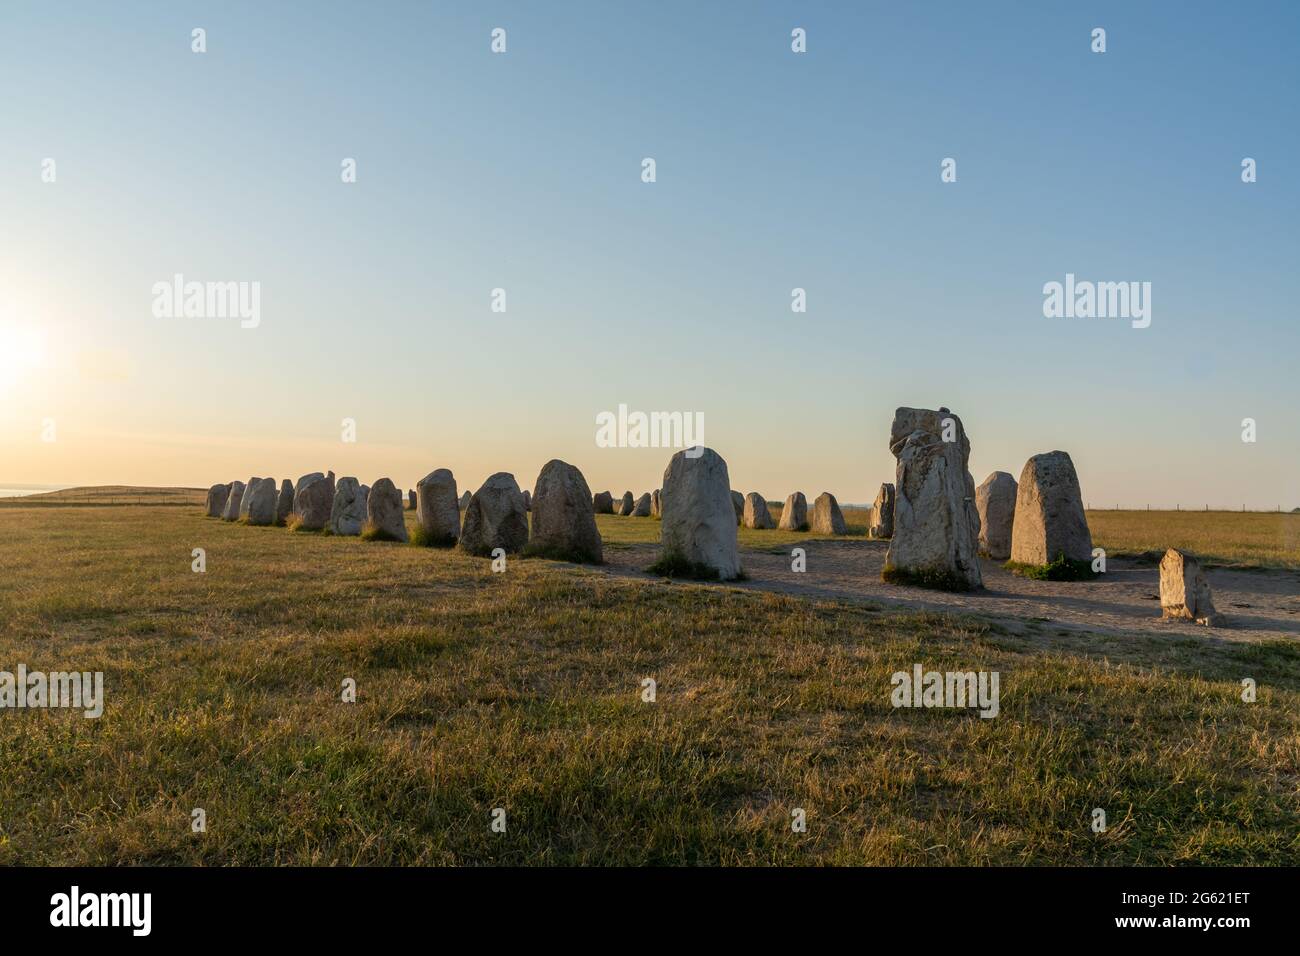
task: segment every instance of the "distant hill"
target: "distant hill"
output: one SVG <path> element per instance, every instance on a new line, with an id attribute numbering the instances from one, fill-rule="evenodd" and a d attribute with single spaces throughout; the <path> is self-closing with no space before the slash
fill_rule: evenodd
<path id="1" fill-rule="evenodd" d="M 0 507 L 114 506 L 149 505 L 203 506 L 207 489 L 178 487 L 141 487 L 113 485 L 71 488 L 10 498 L 0 499 Z"/>

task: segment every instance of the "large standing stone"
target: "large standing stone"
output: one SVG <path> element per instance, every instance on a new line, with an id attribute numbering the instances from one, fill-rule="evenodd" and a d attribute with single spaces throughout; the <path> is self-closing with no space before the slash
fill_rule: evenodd
<path id="1" fill-rule="evenodd" d="M 991 559 L 1006 561 L 1010 556 L 1017 495 L 1017 481 L 1008 473 L 999 471 L 990 474 L 976 490 L 976 508 L 980 520 L 979 551 Z"/>
<path id="2" fill-rule="evenodd" d="M 794 531 L 805 531 L 809 529 L 806 498 L 802 492 L 795 492 L 788 496 L 784 504 L 781 518 L 778 526 L 781 530 Z"/>
<path id="3" fill-rule="evenodd" d="M 243 494 L 242 494 L 237 517 L 241 521 L 247 521 L 249 514 L 254 489 L 261 483 L 262 479 L 255 477 L 251 477 L 245 485 Z"/>
<path id="4" fill-rule="evenodd" d="M 661 518 L 662 514 L 661 490 L 656 488 L 651 494 L 651 517 Z"/>
<path id="5" fill-rule="evenodd" d="M 732 580 L 741 574 L 737 545 L 735 513 L 730 497 L 730 484 L 727 463 L 712 449 L 704 448 L 698 457 L 688 457 L 686 449 L 673 456 L 664 474 L 661 498 L 663 509 L 661 532 L 662 551 L 661 564 L 667 572 Z"/>
<path id="6" fill-rule="evenodd" d="M 753 529 L 770 529 L 775 527 L 764 498 L 757 493 L 751 492 L 745 496 L 743 522 L 746 527 Z"/>
<path id="7" fill-rule="evenodd" d="M 1018 484 L 1010 558 L 1015 563 L 1037 566 L 1048 565 L 1062 557 L 1075 562 L 1092 562 L 1092 542 L 1084 511 L 1078 478 L 1070 456 L 1061 450 L 1033 456 L 1026 462 Z"/>
<path id="8" fill-rule="evenodd" d="M 462 495 L 459 501 L 459 508 L 463 510 L 468 507 L 472 497 L 470 492 L 467 489 Z"/>
<path id="9" fill-rule="evenodd" d="M 650 493 L 643 493 L 636 502 L 630 516 L 639 517 L 647 517 L 651 515 L 652 501 L 652 497 Z"/>
<path id="10" fill-rule="evenodd" d="M 231 490 L 231 484 L 215 484 L 207 491 L 206 506 L 206 516 L 220 518 Z"/>
<path id="11" fill-rule="evenodd" d="M 335 495 L 335 482 L 332 470 L 327 476 L 318 472 L 302 476 L 296 486 L 293 511 L 297 519 L 296 527 L 309 531 L 323 530 L 329 523 Z"/>
<path id="12" fill-rule="evenodd" d="M 594 494 L 592 505 L 594 514 L 614 514 L 613 499 L 611 493 L 607 491 Z"/>
<path id="13" fill-rule="evenodd" d="M 579 469 L 561 460 L 551 460 L 542 469 L 535 483 L 536 493 L 532 500 L 532 527 L 527 549 L 529 553 L 569 561 L 599 563 L 603 561 L 602 540 L 596 525 L 589 487 Z"/>
<path id="14" fill-rule="evenodd" d="M 408 538 L 404 516 L 403 497 L 400 489 L 388 478 L 380 478 L 372 486 L 366 501 L 366 523 L 362 534 L 369 539 L 407 542 Z"/>
<path id="15" fill-rule="evenodd" d="M 275 520 L 275 524 L 282 526 L 286 524 L 293 511 L 294 489 L 293 483 L 287 478 L 282 481 L 277 501 Z"/>
<path id="16" fill-rule="evenodd" d="M 238 519 L 241 501 L 246 485 L 240 481 L 233 481 L 221 516 L 225 521 L 234 521 Z"/>
<path id="17" fill-rule="evenodd" d="M 616 513 L 621 516 L 630 516 L 635 507 L 635 502 L 631 492 L 627 491 L 618 504 L 616 508 Z"/>
<path id="18" fill-rule="evenodd" d="M 453 546 L 459 538 L 461 525 L 456 482 L 451 471 L 441 467 L 425 476 L 417 485 L 417 518 L 425 543 L 440 546 Z"/>
<path id="19" fill-rule="evenodd" d="M 824 492 L 814 501 L 811 529 L 814 533 L 826 535 L 842 535 L 847 534 L 847 527 L 835 496 L 828 492 Z"/>
<path id="20" fill-rule="evenodd" d="M 894 530 L 894 518 L 896 499 L 896 492 L 895 485 L 891 483 L 882 483 L 875 500 L 871 514 L 871 522 L 869 528 L 869 537 L 876 539 L 887 539 L 892 538 Z"/>
<path id="21" fill-rule="evenodd" d="M 268 526 L 274 524 L 278 496 L 275 478 L 252 479 L 245 492 L 241 510 L 244 504 L 248 505 L 246 517 L 249 525 Z"/>
<path id="22" fill-rule="evenodd" d="M 1167 550 L 1160 563 L 1160 595 L 1163 618 L 1188 619 L 1207 626 L 1214 626 L 1221 623 L 1221 619 L 1215 609 L 1208 581 L 1198 559 L 1190 553 L 1171 548 Z"/>
<path id="23" fill-rule="evenodd" d="M 740 525 L 743 519 L 745 500 L 744 495 L 737 491 L 731 489 L 730 495 L 735 513 L 736 524 Z"/>
<path id="24" fill-rule="evenodd" d="M 343 536 L 355 536 L 360 535 L 367 519 L 368 495 L 355 477 L 343 477 L 336 482 L 336 489 L 328 528 L 333 534 Z"/>
<path id="25" fill-rule="evenodd" d="M 528 515 L 524 508 L 522 494 L 512 474 L 496 473 L 488 478 L 473 495 L 464 515 L 459 546 L 463 551 L 480 556 L 490 556 L 494 549 L 501 548 L 507 553 L 516 553 L 522 550 L 528 542 L 529 528 Z"/>
<path id="26" fill-rule="evenodd" d="M 883 580 L 899 583 L 912 583 L 952 590 L 964 590 L 983 586 L 977 554 L 979 520 L 974 501 L 974 481 L 968 471 L 970 444 L 959 418 L 945 408 L 934 410 L 899 407 L 891 426 L 890 451 L 897 458 L 893 532 L 882 575 Z"/>

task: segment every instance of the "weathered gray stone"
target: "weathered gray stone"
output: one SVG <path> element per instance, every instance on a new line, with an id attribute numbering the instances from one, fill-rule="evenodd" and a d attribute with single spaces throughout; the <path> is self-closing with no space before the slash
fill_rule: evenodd
<path id="1" fill-rule="evenodd" d="M 278 496 L 276 508 L 275 524 L 282 526 L 286 524 L 293 511 L 294 487 L 292 482 L 286 478 L 282 482 Z"/>
<path id="2" fill-rule="evenodd" d="M 342 536 L 355 536 L 360 535 L 367 520 L 368 495 L 355 477 L 342 477 L 336 483 L 336 487 L 329 524 L 330 531 L 334 534 Z"/>
<path id="3" fill-rule="evenodd" d="M 614 508 L 613 499 L 610 492 L 604 491 L 594 495 L 593 500 L 593 512 L 596 514 L 614 514 Z"/>
<path id="4" fill-rule="evenodd" d="M 335 493 L 335 484 L 332 471 L 328 476 L 317 472 L 301 476 L 296 486 L 293 511 L 297 527 L 307 531 L 323 530 L 328 526 Z"/>
<path id="5" fill-rule="evenodd" d="M 869 537 L 876 539 L 889 539 L 893 536 L 896 492 L 895 485 L 891 483 L 882 483 L 879 490 L 872 508 L 869 530 Z"/>
<path id="6" fill-rule="evenodd" d="M 417 491 L 413 489 L 408 489 L 407 494 L 407 510 L 417 510 Z"/>
<path id="7" fill-rule="evenodd" d="M 745 500 L 744 495 L 735 490 L 731 490 L 730 495 L 735 513 L 736 523 L 738 526 L 742 523 L 745 504 Z"/>
<path id="8" fill-rule="evenodd" d="M 507 554 L 520 552 L 528 543 L 529 529 L 528 515 L 524 508 L 522 492 L 512 474 L 496 473 L 488 478 L 473 495 L 463 517 L 459 547 L 468 553 L 480 556 L 490 556 L 493 549 L 502 548 Z"/>
<path id="9" fill-rule="evenodd" d="M 661 518 L 662 514 L 661 493 L 661 489 L 656 489 L 651 494 L 651 516 L 657 518 Z"/>
<path id="10" fill-rule="evenodd" d="M 471 500 L 472 496 L 470 492 L 467 490 L 462 494 L 458 503 L 461 510 L 467 508 Z"/>
<path id="11" fill-rule="evenodd" d="M 382 540 L 405 542 L 409 540 L 404 518 L 403 497 L 400 489 L 387 477 L 377 480 L 371 488 L 366 503 L 366 514 L 367 518 L 363 532 L 366 537 Z"/>
<path id="12" fill-rule="evenodd" d="M 529 490 L 522 491 L 522 495 L 524 502 L 525 511 L 531 512 L 532 508 L 532 497 Z"/>
<path id="13" fill-rule="evenodd" d="M 1171 548 L 1167 550 L 1160 563 L 1160 595 L 1163 618 L 1184 619 L 1208 626 L 1216 626 L 1223 623 L 1213 604 L 1210 586 L 1198 559 L 1190 553 Z"/>
<path id="14" fill-rule="evenodd" d="M 536 493 L 532 500 L 531 533 L 527 548 L 530 553 L 562 560 L 596 563 L 603 561 L 602 540 L 596 525 L 590 489 L 579 469 L 561 460 L 551 460 L 542 469 L 535 483 Z"/>
<path id="15" fill-rule="evenodd" d="M 1017 482 L 1009 473 L 997 471 L 990 474 L 976 490 L 976 506 L 980 521 L 979 552 L 995 560 L 1005 561 L 1010 557 L 1017 496 Z"/>
<path id="16" fill-rule="evenodd" d="M 417 485 L 417 519 L 426 543 L 443 546 L 450 546 L 455 544 L 460 534 L 461 519 L 455 478 L 449 469 L 440 468 L 425 476 Z"/>
<path id="17" fill-rule="evenodd" d="M 1085 516 L 1078 478 L 1070 456 L 1061 450 L 1033 456 L 1026 462 L 1018 484 L 1010 558 L 1015 563 L 1036 566 L 1048 565 L 1062 557 L 1071 561 L 1091 563 L 1092 559 L 1092 540 Z"/>
<path id="18" fill-rule="evenodd" d="M 221 517 L 231 490 L 231 484 L 215 484 L 208 489 L 205 506 L 206 517 Z"/>
<path id="19" fill-rule="evenodd" d="M 945 408 L 934 410 L 900 407 L 896 411 L 890 434 L 890 450 L 897 460 L 893 531 L 882 576 L 886 581 L 922 584 L 956 590 L 983 587 L 977 553 L 979 520 L 974 501 L 974 482 L 968 470 L 970 444 L 959 418 Z"/>
<path id="20" fill-rule="evenodd" d="M 669 563 L 679 562 L 688 567 L 714 573 L 722 580 L 731 580 L 742 574 L 738 555 L 735 511 L 731 500 L 729 476 L 726 462 L 712 449 L 704 448 L 697 458 L 688 457 L 686 449 L 673 456 L 664 474 L 661 500 L 663 507 L 661 538 L 664 562 Z"/>
<path id="21" fill-rule="evenodd" d="M 252 493 L 262 480 L 256 477 L 251 477 L 245 484 L 239 507 L 237 518 L 241 521 L 245 521 L 248 519 L 251 502 L 253 497 Z"/>
<path id="22" fill-rule="evenodd" d="M 652 497 L 650 493 L 643 493 L 635 503 L 630 516 L 637 517 L 649 517 L 651 513 L 652 503 Z"/>
<path id="23" fill-rule="evenodd" d="M 274 478 L 252 479 L 246 490 L 241 505 L 241 512 L 247 506 L 245 517 L 250 525 L 269 526 L 274 524 L 277 501 L 277 486 Z"/>
<path id="24" fill-rule="evenodd" d="M 784 504 L 781 518 L 778 525 L 779 529 L 791 531 L 806 531 L 809 527 L 806 498 L 802 492 L 795 492 L 788 496 Z"/>
<path id="25" fill-rule="evenodd" d="M 771 529 L 775 527 L 775 523 L 772 519 L 764 498 L 756 492 L 751 492 L 745 496 L 743 523 L 747 528 L 756 529 Z"/>
<path id="26" fill-rule="evenodd" d="M 814 502 L 811 529 L 815 534 L 847 535 L 847 527 L 835 496 L 828 492 L 823 492 Z"/>
<path id="27" fill-rule="evenodd" d="M 620 501 L 616 505 L 616 513 L 621 516 L 630 516 L 635 507 L 635 502 L 631 492 L 627 491 Z"/>
<path id="28" fill-rule="evenodd" d="M 234 521 L 238 519 L 241 502 L 245 489 L 245 484 L 240 481 L 233 481 L 221 516 L 225 521 Z"/>

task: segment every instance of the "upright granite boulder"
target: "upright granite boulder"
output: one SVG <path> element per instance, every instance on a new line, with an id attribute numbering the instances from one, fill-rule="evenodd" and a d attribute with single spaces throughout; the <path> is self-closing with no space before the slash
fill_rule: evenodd
<path id="1" fill-rule="evenodd" d="M 891 539 L 894 531 L 894 519 L 896 500 L 896 489 L 894 484 L 888 483 L 882 483 L 875 500 L 871 514 L 871 522 L 869 528 L 869 537 L 876 539 Z"/>
<path id="2" fill-rule="evenodd" d="M 607 491 L 603 491 L 594 495 L 592 502 L 593 513 L 598 514 L 614 514 L 614 505 L 611 493 Z"/>
<path id="3" fill-rule="evenodd" d="M 736 524 L 739 526 L 743 520 L 745 504 L 745 499 L 744 495 L 735 490 L 731 490 L 730 495 L 735 513 Z"/>
<path id="4" fill-rule="evenodd" d="M 621 516 L 630 516 L 635 507 L 635 502 L 631 492 L 627 491 L 616 507 L 616 513 Z"/>
<path id="5" fill-rule="evenodd" d="M 461 520 L 455 477 L 449 469 L 439 468 L 427 475 L 417 484 L 417 519 L 419 530 L 418 543 L 426 545 L 448 547 L 456 543 L 460 536 Z"/>
<path id="6" fill-rule="evenodd" d="M 795 492 L 788 496 L 784 504 L 781 517 L 778 526 L 780 530 L 795 531 L 807 531 L 809 527 L 806 498 L 802 492 Z"/>
<path id="7" fill-rule="evenodd" d="M 368 495 L 356 477 L 342 477 L 337 482 L 329 523 L 329 529 L 333 534 L 343 536 L 356 536 L 361 534 L 367 519 Z"/>
<path id="8" fill-rule="evenodd" d="M 210 487 L 207 493 L 205 511 L 207 517 L 221 518 L 223 512 L 231 490 L 231 484 L 216 484 Z"/>
<path id="9" fill-rule="evenodd" d="M 743 523 L 747 527 L 753 529 L 771 529 L 775 527 L 775 523 L 772 519 L 764 498 L 756 492 L 751 492 L 745 496 L 744 503 Z"/>
<path id="10" fill-rule="evenodd" d="M 264 478 L 262 479 L 253 479 L 246 490 L 241 508 L 246 504 L 247 508 L 246 519 L 249 524 L 259 526 L 269 526 L 274 524 L 278 496 L 275 478 Z"/>
<path id="11" fill-rule="evenodd" d="M 847 527 L 835 496 L 828 492 L 824 492 L 814 501 L 811 529 L 815 534 L 830 535 L 847 535 Z"/>
<path id="12" fill-rule="evenodd" d="M 231 485 L 221 516 L 225 521 L 234 521 L 238 520 L 241 502 L 245 489 L 245 484 L 240 481 L 233 481 Z"/>
<path id="13" fill-rule="evenodd" d="M 650 493 L 643 493 L 634 505 L 631 516 L 636 517 L 650 517 L 652 506 L 652 497 Z"/>
<path id="14" fill-rule="evenodd" d="M 657 518 L 661 518 L 662 514 L 661 493 L 661 489 L 656 489 L 651 494 L 651 516 Z"/>
<path id="15" fill-rule="evenodd" d="M 253 492 L 263 479 L 252 476 L 244 486 L 244 491 L 242 495 L 237 516 L 238 520 L 243 521 L 247 521 L 249 514 Z"/>
<path id="16" fill-rule="evenodd" d="M 673 456 L 664 474 L 661 498 L 663 509 L 661 532 L 662 554 L 654 570 L 672 576 L 684 576 L 733 580 L 742 574 L 738 555 L 735 510 L 731 499 L 729 475 L 725 461 L 712 449 L 704 448 L 698 457 L 688 457 L 685 449 Z"/>
<path id="17" fill-rule="evenodd" d="M 494 549 L 501 548 L 508 554 L 521 552 L 528 543 L 529 531 L 528 515 L 524 508 L 523 496 L 513 475 L 506 473 L 496 473 L 488 478 L 473 495 L 463 517 L 459 548 L 473 555 L 489 557 Z"/>
<path id="18" fill-rule="evenodd" d="M 417 491 L 413 489 L 408 489 L 407 494 L 407 510 L 417 510 Z"/>
<path id="19" fill-rule="evenodd" d="M 1018 486 L 1016 480 L 1008 473 L 999 471 L 990 474 L 976 490 L 976 508 L 980 520 L 979 543 L 979 553 L 995 560 L 1004 561 L 1010 557 Z"/>
<path id="20" fill-rule="evenodd" d="M 977 555 L 979 520 L 974 501 L 974 482 L 968 470 L 970 444 L 959 418 L 944 407 L 936 410 L 899 407 L 891 427 L 890 450 L 897 460 L 893 532 L 881 577 L 887 582 L 919 585 L 957 591 L 982 587 L 982 578 Z"/>
<path id="21" fill-rule="evenodd" d="M 302 476 L 297 483 L 294 498 L 293 512 L 295 517 L 294 528 L 306 531 L 317 531 L 325 529 L 328 525 L 332 511 L 335 494 L 335 482 L 332 470 L 327 476 L 317 472 Z"/>
<path id="22" fill-rule="evenodd" d="M 1070 562 L 1091 564 L 1092 559 L 1092 541 L 1085 515 L 1077 473 L 1069 454 L 1059 450 L 1033 456 L 1026 463 L 1019 479 L 1012 533 L 1010 559 L 1016 564 L 1043 567 L 1063 559 Z"/>
<path id="23" fill-rule="evenodd" d="M 536 494 L 532 497 L 531 534 L 526 550 L 529 554 L 574 562 L 601 563 L 603 559 L 602 540 L 595 523 L 595 513 L 590 504 L 592 497 L 589 487 L 579 469 L 561 460 L 551 460 L 542 469 L 535 483 Z"/>
<path id="24" fill-rule="evenodd" d="M 408 533 L 405 525 L 403 496 L 401 490 L 387 477 L 377 480 L 371 488 L 366 500 L 366 521 L 361 535 L 368 540 L 378 540 L 402 542 L 408 541 Z"/>
<path id="25" fill-rule="evenodd" d="M 1192 620 L 1205 626 L 1215 626 L 1223 623 L 1213 604 L 1210 586 L 1198 559 L 1190 553 L 1171 548 L 1167 550 L 1160 563 L 1160 596 L 1162 608 L 1162 618 Z"/>
<path id="26" fill-rule="evenodd" d="M 282 481 L 277 500 L 275 520 L 275 524 L 279 526 L 285 525 L 293 512 L 294 488 L 293 483 L 287 478 Z"/>

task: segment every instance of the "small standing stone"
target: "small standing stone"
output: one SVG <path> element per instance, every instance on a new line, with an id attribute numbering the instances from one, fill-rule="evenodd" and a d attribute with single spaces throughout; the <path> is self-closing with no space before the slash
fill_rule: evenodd
<path id="1" fill-rule="evenodd" d="M 366 507 L 367 520 L 362 536 L 372 539 L 405 542 L 409 540 L 404 518 L 403 499 L 400 489 L 388 478 L 381 478 L 374 483 L 367 498 Z"/>
<path id="2" fill-rule="evenodd" d="M 593 500 L 593 512 L 596 514 L 614 514 L 614 509 L 613 499 L 611 493 L 607 491 L 603 491 L 594 495 Z"/>
<path id="3" fill-rule="evenodd" d="M 871 523 L 869 530 L 869 537 L 876 539 L 891 539 L 894 531 L 895 499 L 895 485 L 891 483 L 882 483 L 873 505 Z"/>
<path id="4" fill-rule="evenodd" d="M 757 493 L 751 492 L 745 496 L 743 524 L 747 527 L 753 529 L 770 529 L 775 527 L 764 498 Z"/>
<path id="5" fill-rule="evenodd" d="M 788 496 L 784 504 L 780 521 L 778 525 L 779 529 L 790 531 L 805 531 L 809 529 L 806 498 L 802 492 L 795 492 Z"/>
<path id="6" fill-rule="evenodd" d="M 1160 563 L 1160 597 L 1163 618 L 1192 620 L 1206 626 L 1216 626 L 1223 623 L 1213 604 L 1210 586 L 1198 559 L 1190 553 L 1171 548 L 1167 550 Z"/>
<path id="7" fill-rule="evenodd" d="M 241 500 L 245 490 L 245 483 L 235 480 L 231 485 L 221 517 L 227 521 L 234 521 L 238 519 Z"/>
<path id="8" fill-rule="evenodd" d="M 621 516 L 630 516 L 635 507 L 635 502 L 631 491 L 626 491 L 620 502 L 615 512 Z"/>
<path id="9" fill-rule="evenodd" d="M 506 473 L 496 473 L 488 478 L 472 496 L 463 518 L 459 548 L 473 555 L 489 557 L 494 549 L 501 548 L 508 554 L 521 552 L 528 543 L 529 531 L 528 515 L 524 508 L 522 494 L 513 475 Z"/>
<path id="10" fill-rule="evenodd" d="M 206 506 L 206 516 L 220 518 L 231 490 L 231 484 L 215 484 L 207 491 Z"/>
<path id="11" fill-rule="evenodd" d="M 814 502 L 811 528 L 814 533 L 825 535 L 847 535 L 847 527 L 837 500 L 834 495 L 828 492 L 823 492 Z"/>
<path id="12" fill-rule="evenodd" d="M 650 493 L 644 493 L 636 502 L 631 513 L 632 517 L 647 517 L 651 515 L 652 501 L 652 497 Z"/>
<path id="13" fill-rule="evenodd" d="M 980 521 L 979 552 L 995 560 L 1006 561 L 1010 556 L 1018 486 L 1016 480 L 1008 473 L 999 471 L 990 474 L 976 490 L 976 506 Z"/>
<path id="14" fill-rule="evenodd" d="M 367 503 L 368 499 L 363 487 L 355 477 L 338 478 L 329 524 L 329 529 L 333 534 L 341 536 L 360 536 L 367 517 Z"/>

